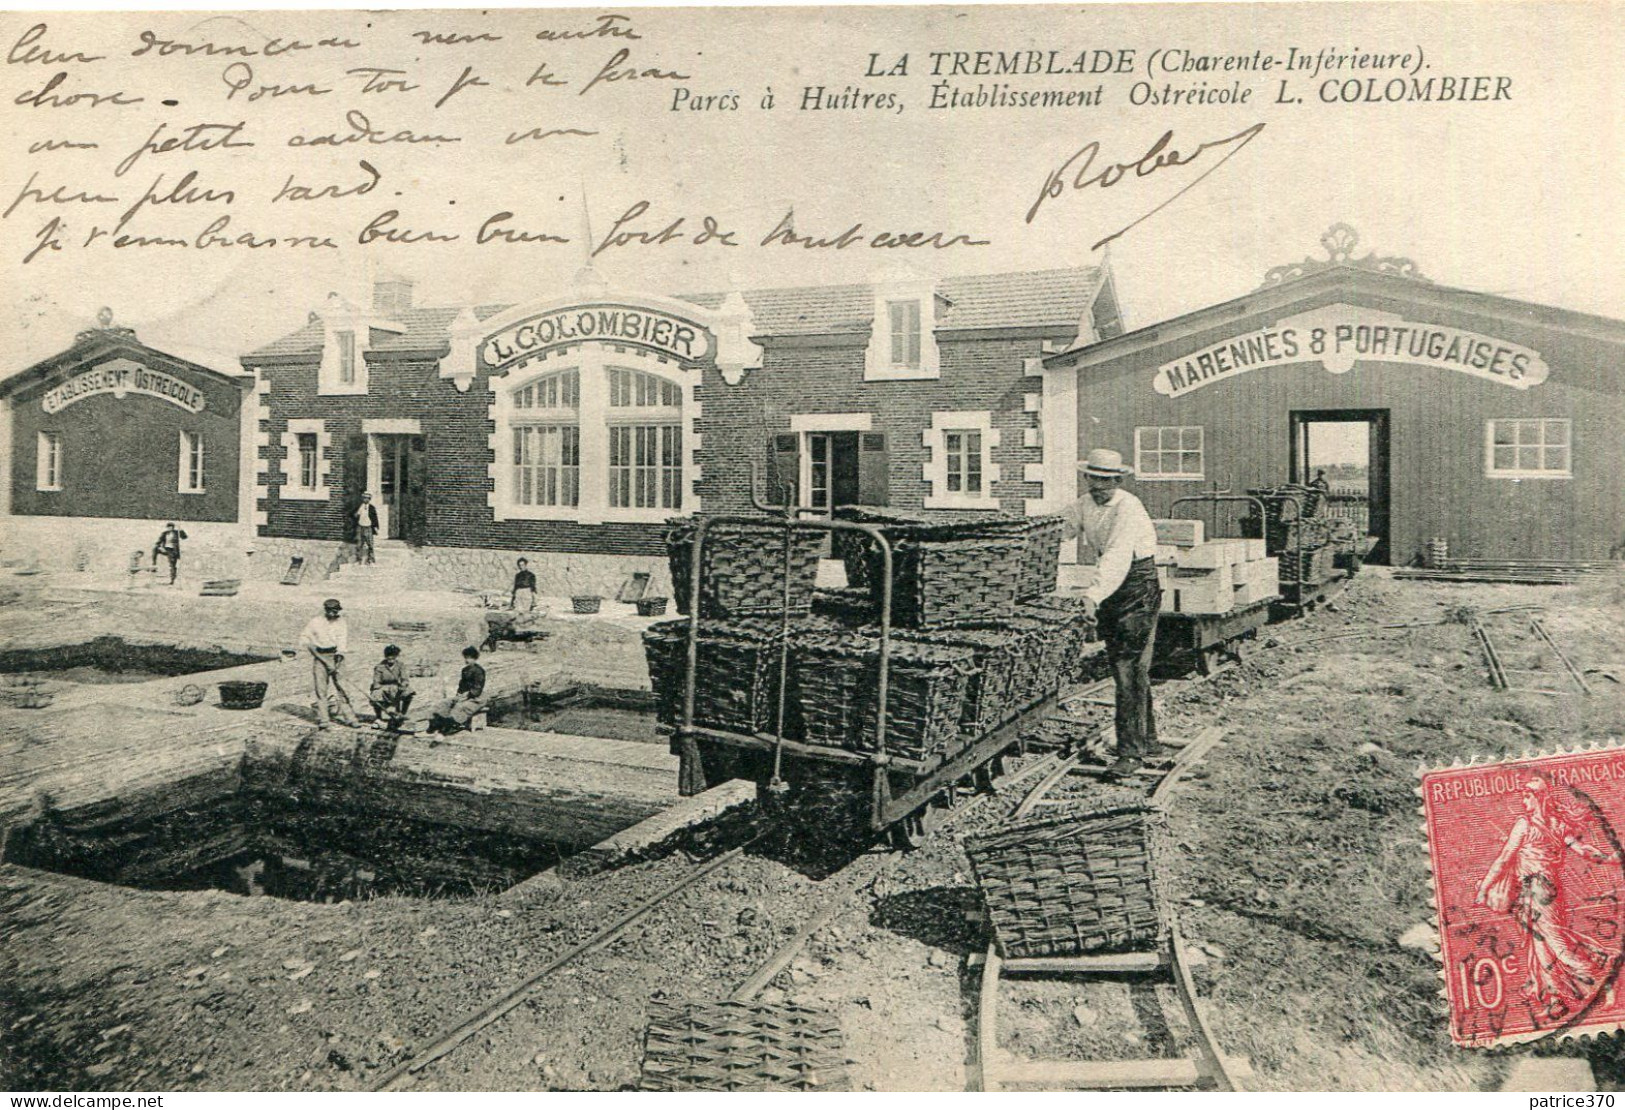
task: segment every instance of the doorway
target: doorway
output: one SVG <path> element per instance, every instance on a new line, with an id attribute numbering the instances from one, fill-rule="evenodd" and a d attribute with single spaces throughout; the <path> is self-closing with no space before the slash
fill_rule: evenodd
<path id="1" fill-rule="evenodd" d="M 1377 542 L 1365 561 L 1383 564 L 1389 561 L 1390 519 L 1389 411 L 1385 410 L 1308 410 L 1291 412 L 1291 473 L 1295 483 L 1323 485 L 1329 491 L 1323 513 L 1348 519 L 1364 535 L 1376 538 Z"/>
<path id="2" fill-rule="evenodd" d="M 379 536 L 386 539 L 404 539 L 410 535 L 406 495 L 411 477 L 412 436 L 403 434 L 371 434 L 369 438 L 368 463 L 368 488 L 379 515 Z"/>
<path id="3" fill-rule="evenodd" d="M 839 432 L 808 432 L 802 504 L 826 516 L 842 506 L 860 503 L 859 433 L 855 431 Z"/>

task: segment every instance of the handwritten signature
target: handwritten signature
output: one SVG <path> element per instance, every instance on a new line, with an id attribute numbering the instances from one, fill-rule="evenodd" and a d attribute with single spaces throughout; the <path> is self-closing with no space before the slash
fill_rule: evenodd
<path id="1" fill-rule="evenodd" d="M 1144 178 L 1164 169 L 1191 164 L 1210 151 L 1224 150 L 1223 156 L 1165 201 L 1123 227 L 1093 244 L 1090 250 L 1098 250 L 1171 204 L 1222 166 L 1263 131 L 1266 124 L 1259 122 L 1226 138 L 1204 141 L 1186 154 L 1171 146 L 1174 136 L 1171 130 L 1164 132 L 1143 155 L 1133 161 L 1113 163 L 1095 172 L 1094 164 L 1100 153 L 1100 142 L 1091 140 L 1049 174 L 1036 199 L 1026 214 L 1025 222 L 1031 224 L 1045 203 L 1060 197 L 1069 190 L 1079 191 L 1093 187 L 1111 188 L 1129 177 Z"/>

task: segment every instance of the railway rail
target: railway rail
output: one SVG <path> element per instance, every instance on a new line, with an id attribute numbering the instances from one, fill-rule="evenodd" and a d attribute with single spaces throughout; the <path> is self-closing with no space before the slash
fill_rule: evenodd
<path id="1" fill-rule="evenodd" d="M 1547 629 L 1539 616 L 1528 616 L 1526 625 L 1522 617 L 1503 612 L 1499 620 L 1479 618 L 1473 621 L 1472 630 L 1480 645 L 1488 667 L 1491 684 L 1499 690 L 1556 696 L 1593 694 L 1581 670 L 1563 650 Z M 1556 680 L 1555 686 L 1541 680 Z"/>

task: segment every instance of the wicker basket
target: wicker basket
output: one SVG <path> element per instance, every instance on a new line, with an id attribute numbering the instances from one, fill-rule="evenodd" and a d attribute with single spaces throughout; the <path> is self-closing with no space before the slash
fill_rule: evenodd
<path id="1" fill-rule="evenodd" d="M 222 708 L 237 710 L 256 709 L 262 707 L 268 688 L 268 682 L 228 681 L 219 684 L 220 704 Z"/>
<path id="2" fill-rule="evenodd" d="M 1300 583 L 1304 585 L 1319 585 L 1329 580 L 1335 568 L 1336 549 L 1329 545 L 1313 549 L 1285 553 L 1279 557 L 1281 581 Z"/>
<path id="3" fill-rule="evenodd" d="M 577 595 L 572 597 L 572 613 L 583 615 L 597 614 L 600 610 L 602 599 L 599 595 Z"/>
<path id="4" fill-rule="evenodd" d="M 723 619 L 778 614 L 785 606 L 785 526 L 764 519 L 762 525 L 724 524 L 708 530 L 702 570 L 702 617 Z M 792 614 L 805 614 L 809 610 L 816 581 L 818 562 L 823 549 L 824 534 L 813 530 L 795 530 L 791 537 L 789 607 Z M 692 546 L 697 526 L 693 519 L 675 519 L 667 538 L 669 565 L 677 611 L 686 615 L 690 607 Z"/>
<path id="5" fill-rule="evenodd" d="M 1021 539 L 941 540 L 900 541 L 893 549 L 892 584 L 892 621 L 899 627 L 931 628 L 958 624 L 995 622 L 1011 614 L 1020 594 L 1020 560 L 1023 543 Z M 880 552 L 870 552 L 870 582 L 876 605 L 880 604 Z"/>
<path id="6" fill-rule="evenodd" d="M 1039 620 L 1054 626 L 1055 648 L 1053 667 L 1059 682 L 1064 685 L 1083 681 L 1093 669 L 1093 660 L 1105 647 L 1098 639 L 1095 623 L 1087 617 L 1082 599 L 1051 597 L 1026 603 L 1017 608 L 1016 615 Z"/>
<path id="7" fill-rule="evenodd" d="M 808 743 L 851 750 L 873 751 L 876 727 L 879 639 L 851 632 L 838 634 L 809 633 L 792 640 L 793 684 Z M 892 644 L 888 672 L 888 692 L 885 749 L 888 754 L 924 761 L 957 747 L 968 678 L 975 672 L 975 653 L 967 648 L 935 646 L 898 640 Z"/>
<path id="8" fill-rule="evenodd" d="M 898 641 L 971 650 L 974 670 L 967 677 L 960 727 L 963 732 L 979 736 L 1000 724 L 1013 707 L 1010 701 L 1011 681 L 1018 659 L 1025 649 L 1023 638 L 1015 632 L 993 628 L 981 629 L 953 629 L 898 632 Z"/>
<path id="9" fill-rule="evenodd" d="M 839 1091 L 849 1085 L 840 1022 L 829 1012 L 792 1005 L 759 1005 L 735 1002 L 677 1004 L 658 1000 L 650 1003 L 640 1087 L 652 1091 Z"/>
<path id="10" fill-rule="evenodd" d="M 836 519 L 879 526 L 890 542 L 986 539 L 1018 539 L 1023 544 L 1016 568 L 1019 598 L 1039 597 L 1054 591 L 1057 582 L 1060 550 L 1065 524 L 1060 516 L 1030 517 L 1000 514 L 975 515 L 967 518 L 965 513 L 931 512 L 908 513 L 871 506 L 847 506 L 835 511 Z M 845 564 L 849 587 L 868 587 L 873 583 L 873 545 L 864 537 L 848 533 L 837 533 L 832 546 L 833 554 Z"/>
<path id="11" fill-rule="evenodd" d="M 648 617 L 665 615 L 667 608 L 668 599 L 663 597 L 640 598 L 634 603 L 639 616 Z"/>
<path id="12" fill-rule="evenodd" d="M 702 622 L 699 634 L 696 675 L 694 723 L 699 726 L 749 734 L 772 732 L 776 719 L 780 655 L 778 623 L 764 621 Z M 646 629 L 643 638 L 659 724 L 674 729 L 682 720 L 689 623 L 687 619 L 660 622 Z M 785 736 L 799 740 L 803 731 L 794 692 L 787 690 L 785 702 Z"/>
<path id="13" fill-rule="evenodd" d="M 1166 933 L 1156 869 L 1163 833 L 1160 813 L 1143 800 L 1118 791 L 1097 807 L 1070 809 L 1061 815 L 1011 826 L 997 833 L 966 839 L 965 847 L 986 905 L 999 951 L 1005 958 L 1060 957 L 1107 951 L 1142 950 L 1159 945 Z"/>

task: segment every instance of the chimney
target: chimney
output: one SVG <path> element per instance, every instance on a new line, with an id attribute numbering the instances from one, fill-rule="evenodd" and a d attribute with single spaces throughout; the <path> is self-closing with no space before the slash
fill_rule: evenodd
<path id="1" fill-rule="evenodd" d="M 412 307 L 413 282 L 399 275 L 387 274 L 379 277 L 374 283 L 372 308 L 375 314 L 388 320 L 397 320 Z"/>

